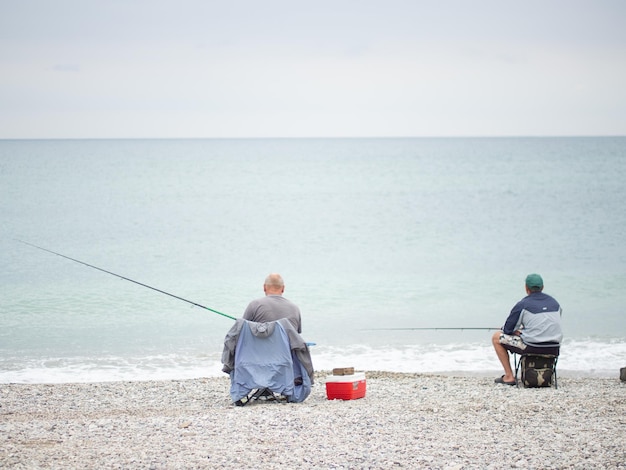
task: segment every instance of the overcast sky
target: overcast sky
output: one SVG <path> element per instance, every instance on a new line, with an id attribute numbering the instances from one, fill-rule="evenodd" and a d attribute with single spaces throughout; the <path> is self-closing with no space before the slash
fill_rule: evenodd
<path id="1" fill-rule="evenodd" d="M 219 137 L 323 137 L 583 135 L 626 135 L 626 0 L 493 1 L 351 0 L 342 1 L 220 0 L 0 0 L 0 138 Z"/>

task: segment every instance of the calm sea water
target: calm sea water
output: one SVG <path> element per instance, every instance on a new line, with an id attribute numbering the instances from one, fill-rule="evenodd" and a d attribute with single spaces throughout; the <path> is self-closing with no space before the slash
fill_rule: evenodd
<path id="1" fill-rule="evenodd" d="M 486 138 L 482 139 L 333 139 L 0 141 L 0 321 L 0 382 L 45 382 L 198 377 L 220 375 L 222 341 L 233 320 L 16 241 L 21 239 L 138 281 L 238 318 L 250 299 L 261 296 L 263 279 L 270 272 L 279 271 L 286 280 L 286 296 L 301 306 L 305 339 L 318 344 L 311 349 L 317 370 L 343 366 L 414 372 L 452 371 L 480 373 L 500 368 L 489 344 L 491 330 L 396 330 L 391 328 L 499 328 L 514 303 L 524 295 L 523 282 L 527 272 L 542 273 L 546 291 L 562 302 L 565 338 L 559 369 L 579 374 L 615 375 L 626 363 L 626 327 L 623 317 L 626 289 L 626 138 Z"/>

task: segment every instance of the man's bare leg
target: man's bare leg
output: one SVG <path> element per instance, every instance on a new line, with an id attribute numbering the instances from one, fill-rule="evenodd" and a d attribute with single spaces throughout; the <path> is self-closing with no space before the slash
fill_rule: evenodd
<path id="1" fill-rule="evenodd" d="M 514 382 L 515 378 L 511 367 L 509 353 L 499 341 L 501 332 L 496 330 L 492 337 L 492 342 L 496 353 L 498 358 L 501 363 L 505 373 L 502 379 L 505 382 Z"/>

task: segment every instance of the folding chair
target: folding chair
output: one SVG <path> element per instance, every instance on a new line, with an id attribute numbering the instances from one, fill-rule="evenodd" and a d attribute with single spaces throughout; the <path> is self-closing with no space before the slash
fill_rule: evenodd
<path id="1" fill-rule="evenodd" d="M 274 322 L 260 323 L 239 319 L 226 336 L 222 361 L 224 365 L 223 371 L 230 374 L 231 382 L 230 394 L 234 405 L 243 406 L 255 400 L 298 402 L 304 401 L 310 393 L 313 380 L 313 370 L 307 345 L 287 320 L 279 320 Z"/>
<path id="2" fill-rule="evenodd" d="M 526 353 L 522 354 L 514 353 L 515 373 L 515 378 L 518 388 L 521 381 L 525 388 L 546 387 L 551 387 L 553 384 L 555 389 L 558 389 L 557 372 L 556 368 L 559 354 Z M 517 379 L 521 373 L 521 380 Z"/>

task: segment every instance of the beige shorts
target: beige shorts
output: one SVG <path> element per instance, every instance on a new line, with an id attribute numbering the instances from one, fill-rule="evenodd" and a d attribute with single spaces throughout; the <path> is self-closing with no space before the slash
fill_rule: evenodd
<path id="1" fill-rule="evenodd" d="M 524 351 L 527 346 L 522 340 L 519 336 L 514 335 L 510 335 L 502 333 L 499 340 L 500 344 L 504 345 L 506 349 L 510 350 L 514 352 L 520 351 Z"/>

